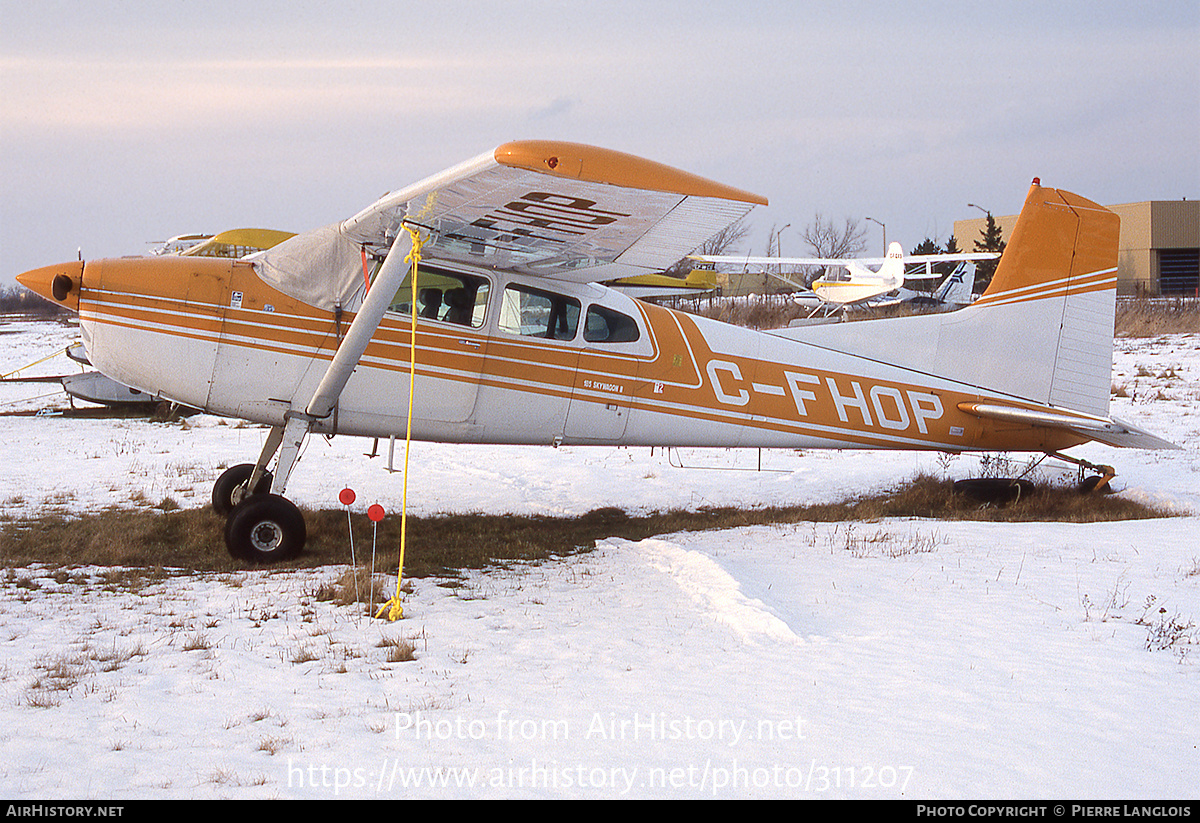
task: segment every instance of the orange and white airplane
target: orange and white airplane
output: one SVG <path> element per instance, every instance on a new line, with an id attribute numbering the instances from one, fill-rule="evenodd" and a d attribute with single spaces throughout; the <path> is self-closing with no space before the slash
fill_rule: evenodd
<path id="1" fill-rule="evenodd" d="M 289 557 L 302 550 L 306 535 L 303 515 L 282 495 L 308 435 L 405 436 L 410 414 L 413 439 L 477 443 L 1024 451 L 1054 453 L 1088 441 L 1140 448 L 1169 448 L 1172 444 L 1108 416 L 1119 218 L 1082 197 L 1034 184 L 992 284 L 977 303 L 954 313 L 764 331 L 735 327 L 638 301 L 599 283 L 663 270 L 766 199 L 638 157 L 573 143 L 511 142 L 376 201 L 354 217 L 302 234 L 246 259 L 163 257 L 77 261 L 27 272 L 18 278 L 27 288 L 79 312 L 88 357 L 105 375 L 158 397 L 271 426 L 258 460 L 229 469 L 214 485 L 214 507 L 227 515 L 226 544 L 233 555 L 261 563 Z"/>

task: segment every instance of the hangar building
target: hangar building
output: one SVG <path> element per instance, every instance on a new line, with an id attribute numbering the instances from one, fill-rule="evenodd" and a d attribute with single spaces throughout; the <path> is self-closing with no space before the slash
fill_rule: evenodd
<path id="1" fill-rule="evenodd" d="M 1200 200 L 1185 200 L 1175 201 L 1148 201 L 1106 206 L 1121 218 L 1118 267 L 1118 294 L 1124 296 L 1200 297 Z M 960 220 L 954 223 L 954 235 L 962 251 L 973 251 L 975 241 L 981 238 L 987 218 Z M 1016 215 L 995 218 L 1006 241 L 1016 221 Z"/>

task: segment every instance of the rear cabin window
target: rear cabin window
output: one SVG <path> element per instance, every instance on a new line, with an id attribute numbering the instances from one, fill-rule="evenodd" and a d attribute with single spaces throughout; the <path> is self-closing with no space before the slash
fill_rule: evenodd
<path id="1" fill-rule="evenodd" d="M 634 319 L 622 313 L 597 305 L 592 305 L 588 310 L 585 321 L 583 334 L 585 342 L 604 343 L 620 343 L 638 341 L 640 334 L 638 326 Z"/>
<path id="2" fill-rule="evenodd" d="M 417 292 L 417 315 L 421 318 L 477 328 L 482 326 L 485 318 L 489 287 L 486 280 L 437 269 L 418 267 Z M 398 289 L 388 310 L 394 313 L 411 316 L 412 292 L 411 272 Z"/>
<path id="3" fill-rule="evenodd" d="M 500 308 L 499 328 L 503 331 L 524 336 L 563 340 L 571 340 L 575 337 L 581 312 L 581 303 L 571 298 L 518 285 L 510 285 L 505 290 Z"/>

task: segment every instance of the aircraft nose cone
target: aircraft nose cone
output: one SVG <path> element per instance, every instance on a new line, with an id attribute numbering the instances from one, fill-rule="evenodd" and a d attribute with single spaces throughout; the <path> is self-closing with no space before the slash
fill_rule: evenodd
<path id="1" fill-rule="evenodd" d="M 79 294 L 83 278 L 84 264 L 81 260 L 71 262 L 44 267 L 26 272 L 16 276 L 17 281 L 44 298 L 78 312 Z"/>

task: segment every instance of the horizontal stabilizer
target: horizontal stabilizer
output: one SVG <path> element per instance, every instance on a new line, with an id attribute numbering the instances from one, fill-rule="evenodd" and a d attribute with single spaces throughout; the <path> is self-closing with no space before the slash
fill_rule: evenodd
<path id="1" fill-rule="evenodd" d="M 959 403 L 958 408 L 962 411 L 982 418 L 1073 431 L 1089 438 L 1112 446 L 1143 449 L 1179 449 L 1179 446 L 1114 418 L 1102 418 L 1046 409 L 1031 409 L 995 403 L 972 403 Z"/>
<path id="2" fill-rule="evenodd" d="M 1118 447 L 1152 450 L 1176 450 L 1182 447 L 1146 431 L 1133 426 L 1113 417 L 1113 422 L 1119 430 L 1093 435 L 1093 439 L 1111 446 Z"/>

